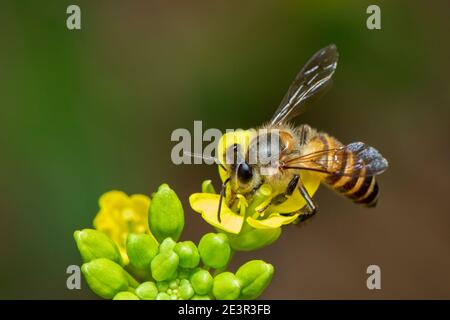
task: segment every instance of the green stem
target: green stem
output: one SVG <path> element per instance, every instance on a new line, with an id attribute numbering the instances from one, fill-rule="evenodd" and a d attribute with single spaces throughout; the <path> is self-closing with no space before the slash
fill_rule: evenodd
<path id="1" fill-rule="evenodd" d="M 129 273 L 124 268 L 124 273 L 130 286 L 130 287 L 135 288 L 137 288 L 139 286 L 139 282 Z"/>

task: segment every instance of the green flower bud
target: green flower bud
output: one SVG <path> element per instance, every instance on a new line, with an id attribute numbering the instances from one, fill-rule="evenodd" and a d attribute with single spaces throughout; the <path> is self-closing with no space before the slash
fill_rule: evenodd
<path id="1" fill-rule="evenodd" d="M 178 279 L 178 270 L 176 270 L 171 276 L 168 280 L 169 280 L 169 281 Z"/>
<path id="2" fill-rule="evenodd" d="M 214 278 L 213 289 L 212 291 L 214 296 L 219 300 L 234 300 L 238 298 L 240 294 L 240 283 L 237 277 L 233 273 L 229 272 L 224 272 L 219 274 Z"/>
<path id="3" fill-rule="evenodd" d="M 256 299 L 261 294 L 271 281 L 274 272 L 274 268 L 272 265 L 265 262 L 261 260 L 253 260 L 246 263 L 240 267 L 236 273 L 236 277 L 239 279 L 241 286 L 241 294 L 240 298 L 249 300 L 252 299 Z"/>
<path id="4" fill-rule="evenodd" d="M 179 294 L 182 299 L 187 300 L 191 298 L 194 294 L 195 293 L 193 288 L 191 284 L 187 281 L 187 282 L 181 284 L 179 288 Z"/>
<path id="5" fill-rule="evenodd" d="M 113 300 L 140 300 L 136 295 L 132 293 L 127 291 L 117 293 L 114 297 Z"/>
<path id="6" fill-rule="evenodd" d="M 190 273 L 190 271 L 185 269 L 179 268 L 178 273 L 178 278 L 181 279 L 188 279 L 190 276 L 191 271 Z M 181 263 L 181 257 L 180 259 L 180 265 Z"/>
<path id="7" fill-rule="evenodd" d="M 160 253 L 164 253 L 166 252 L 173 251 L 176 244 L 176 242 L 171 238 L 167 238 L 163 240 L 160 245 L 159 250 Z"/>
<path id="8" fill-rule="evenodd" d="M 172 251 L 169 252 L 161 253 L 155 256 L 151 263 L 151 270 L 153 278 L 158 281 L 162 281 L 171 278 L 176 271 L 179 261 L 179 257 Z"/>
<path id="9" fill-rule="evenodd" d="M 200 295 L 204 295 L 210 292 L 211 289 L 213 284 L 213 279 L 210 273 L 206 270 L 201 269 L 193 274 L 191 277 L 190 281 L 193 288 L 196 293 Z"/>
<path id="10" fill-rule="evenodd" d="M 180 238 L 184 225 L 184 213 L 181 202 L 174 191 L 166 184 L 162 184 L 154 195 L 150 204 L 149 211 L 149 225 L 152 233 L 156 238 L 160 242 L 169 237 L 176 241 Z"/>
<path id="11" fill-rule="evenodd" d="M 158 252 L 158 244 L 156 240 L 151 236 L 147 234 L 129 234 L 127 240 L 126 246 L 129 259 L 132 266 L 139 269 L 148 269 L 152 260 Z"/>
<path id="12" fill-rule="evenodd" d="M 189 280 L 185 279 L 181 279 L 180 284 L 180 286 L 182 286 L 186 284 L 190 284 Z"/>
<path id="13" fill-rule="evenodd" d="M 137 287 L 135 291 L 137 296 L 141 299 L 144 300 L 155 300 L 157 295 L 158 295 L 158 289 L 154 282 L 149 281 L 143 283 Z"/>
<path id="14" fill-rule="evenodd" d="M 185 241 L 183 242 L 177 243 L 174 249 L 175 253 L 179 256 L 180 262 L 179 260 L 179 265 L 184 268 L 194 268 L 199 264 L 200 258 L 197 247 L 195 245 L 192 241 Z"/>
<path id="15" fill-rule="evenodd" d="M 213 185 L 211 180 L 204 180 L 201 187 L 202 193 L 218 194 L 217 193 Z"/>
<path id="16" fill-rule="evenodd" d="M 157 286 L 159 292 L 166 292 L 169 288 L 169 286 L 168 281 L 159 281 L 161 282 L 157 282 L 156 286 Z"/>
<path id="17" fill-rule="evenodd" d="M 225 234 L 221 233 L 208 233 L 201 238 L 198 248 L 203 263 L 207 266 L 217 269 L 225 267 L 228 263 L 231 254 L 231 250 L 228 238 Z"/>
<path id="18" fill-rule="evenodd" d="M 246 224 L 244 224 L 243 228 L 239 234 L 228 234 L 230 244 L 233 249 L 237 251 L 250 251 L 258 249 L 265 247 L 269 245 L 278 239 L 281 233 L 281 228 L 267 229 L 254 229 Z"/>
<path id="19" fill-rule="evenodd" d="M 178 284 L 176 280 L 173 280 L 169 282 L 169 288 L 173 290 L 178 288 Z"/>
<path id="20" fill-rule="evenodd" d="M 160 292 L 156 297 L 156 300 L 171 300 L 171 296 L 164 292 Z"/>
<path id="21" fill-rule="evenodd" d="M 84 230 L 74 232 L 74 237 L 79 251 L 82 257 L 83 262 L 87 263 L 95 259 L 101 258 L 105 258 L 120 264 L 122 263 L 121 256 L 117 246 L 107 235 L 99 231 L 92 229 L 82 229 Z"/>
<path id="22" fill-rule="evenodd" d="M 102 298 L 109 299 L 113 298 L 116 294 L 122 291 L 126 291 L 128 288 L 128 280 L 122 267 L 116 263 L 108 259 L 100 258 L 101 259 L 96 259 L 82 265 L 81 270 L 91 290 Z"/>
<path id="23" fill-rule="evenodd" d="M 207 295 L 195 295 L 190 299 L 193 300 L 211 300 L 211 298 Z"/>

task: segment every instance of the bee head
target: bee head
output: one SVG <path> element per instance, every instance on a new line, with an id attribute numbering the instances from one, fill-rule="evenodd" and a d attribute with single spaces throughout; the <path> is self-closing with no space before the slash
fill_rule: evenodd
<path id="1" fill-rule="evenodd" d="M 235 144 L 227 148 L 226 155 L 226 163 L 225 167 L 227 171 L 228 175 L 230 179 L 230 184 L 232 188 L 235 192 L 242 193 L 246 193 L 252 190 L 259 184 L 259 176 L 258 171 L 256 166 L 249 163 L 247 159 L 248 157 L 244 154 L 240 145 L 239 144 Z"/>

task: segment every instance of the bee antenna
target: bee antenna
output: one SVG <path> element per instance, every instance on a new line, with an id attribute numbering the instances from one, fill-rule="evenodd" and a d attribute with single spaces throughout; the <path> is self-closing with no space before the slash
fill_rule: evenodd
<path id="1" fill-rule="evenodd" d="M 220 217 L 222 203 L 226 190 L 226 185 L 230 180 L 230 178 L 228 178 L 223 182 L 222 187 L 220 193 L 220 197 L 219 201 L 217 217 L 220 224 L 221 222 L 221 215 Z"/>
<path id="2" fill-rule="evenodd" d="M 183 156 L 193 157 L 196 158 L 200 158 L 204 160 L 213 160 L 215 164 L 216 163 L 220 163 L 218 159 L 218 158 L 206 156 L 202 155 L 204 154 L 192 153 L 187 151 L 183 151 Z"/>

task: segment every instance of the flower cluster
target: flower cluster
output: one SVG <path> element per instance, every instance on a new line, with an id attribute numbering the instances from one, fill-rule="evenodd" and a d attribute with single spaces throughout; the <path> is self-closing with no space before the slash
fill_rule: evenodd
<path id="1" fill-rule="evenodd" d="M 184 227 L 184 210 L 176 194 L 167 184 L 162 184 L 153 195 L 151 199 L 143 195 L 128 196 L 118 191 L 108 192 L 100 198 L 100 211 L 94 221 L 95 229 L 86 229 L 74 232 L 74 237 L 79 251 L 84 262 L 81 269 L 87 283 L 93 292 L 105 299 L 125 300 L 136 299 L 144 300 L 205 299 L 255 299 L 261 294 L 271 281 L 274 271 L 273 265 L 260 260 L 252 260 L 244 264 L 234 273 L 226 271 L 233 254 L 232 241 L 228 234 L 222 232 L 205 234 L 197 245 L 191 241 L 179 241 Z"/>

